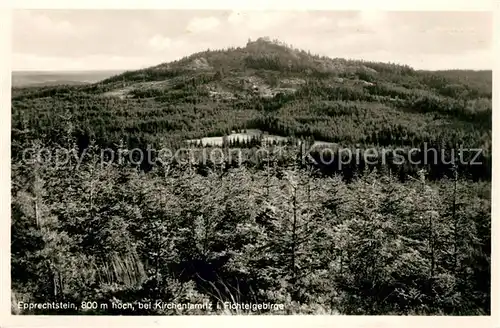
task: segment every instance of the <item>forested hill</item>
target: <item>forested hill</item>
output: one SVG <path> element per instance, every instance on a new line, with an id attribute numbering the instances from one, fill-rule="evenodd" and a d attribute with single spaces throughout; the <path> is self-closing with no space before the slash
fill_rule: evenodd
<path id="1" fill-rule="evenodd" d="M 72 131 L 83 148 L 92 138 L 103 147 L 112 146 L 122 140 L 130 147 L 184 145 L 187 139 L 226 135 L 232 131 L 256 129 L 282 136 L 338 143 L 346 147 L 357 145 L 383 147 L 393 146 L 420 147 L 425 143 L 451 148 L 461 145 L 467 148 L 483 148 L 486 165 L 474 173 L 480 178 L 489 178 L 489 151 L 491 147 L 491 72 L 461 71 L 454 70 L 434 72 L 420 71 L 401 65 L 322 57 L 267 38 L 261 38 L 255 41 L 249 41 L 245 47 L 200 52 L 173 62 L 160 64 L 146 69 L 126 72 L 90 85 L 14 89 L 12 104 L 13 149 L 15 154 L 16 143 L 25 138 L 45 138 L 48 142 L 58 140 L 67 134 L 68 122 L 72 121 Z"/>

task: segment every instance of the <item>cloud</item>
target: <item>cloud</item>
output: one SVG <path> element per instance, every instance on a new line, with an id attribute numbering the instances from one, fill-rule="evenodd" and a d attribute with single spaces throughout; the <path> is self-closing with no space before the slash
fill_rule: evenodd
<path id="1" fill-rule="evenodd" d="M 362 24 L 376 28 L 383 26 L 386 21 L 386 15 L 385 13 L 381 11 L 369 10 L 364 10 L 359 13 L 359 20 L 360 18 Z"/>
<path id="2" fill-rule="evenodd" d="M 76 34 L 76 30 L 72 24 L 66 20 L 57 20 L 53 19 L 42 13 L 33 12 L 31 11 L 24 10 L 20 11 L 16 11 L 14 14 L 14 20 L 16 20 L 16 25 L 21 26 L 27 32 L 51 35 L 64 36 L 71 36 Z"/>
<path id="3" fill-rule="evenodd" d="M 315 27 L 327 26 L 331 25 L 331 20 L 329 18 L 325 17 L 321 17 L 313 21 L 311 25 Z"/>
<path id="4" fill-rule="evenodd" d="M 216 18 L 214 17 L 210 17 L 204 18 L 194 17 L 188 24 L 186 28 L 187 31 L 193 33 L 198 33 L 208 31 L 213 29 L 219 26 L 220 25 L 220 21 Z"/>
<path id="5" fill-rule="evenodd" d="M 468 68 L 481 67 L 492 62 L 485 59 L 492 51 L 492 15 L 484 12 L 422 12 L 330 11 L 214 11 L 166 10 L 162 11 L 134 10 L 16 10 L 13 17 L 13 64 L 15 69 L 33 68 L 39 65 L 41 69 L 68 67 L 92 69 L 103 66 L 124 65 L 130 69 L 172 61 L 199 51 L 245 45 L 248 38 L 255 39 L 263 35 L 321 55 L 407 63 L 416 67 L 455 68 Z"/>
<path id="6" fill-rule="evenodd" d="M 236 26 L 241 29 L 249 31 L 262 31 L 280 26 L 288 22 L 290 22 L 299 14 L 296 12 L 292 12 L 284 11 L 286 12 L 270 11 L 254 11 L 250 12 L 233 12 L 228 16 L 227 20 L 231 25 Z"/>
<path id="7" fill-rule="evenodd" d="M 172 43 L 172 41 L 170 38 L 162 36 L 163 35 L 156 34 L 151 38 L 149 39 L 148 44 L 155 50 L 164 50 L 170 47 Z"/>
<path id="8" fill-rule="evenodd" d="M 228 16 L 227 20 L 230 24 L 235 25 L 242 23 L 245 20 L 239 12 L 234 12 L 233 10 Z"/>

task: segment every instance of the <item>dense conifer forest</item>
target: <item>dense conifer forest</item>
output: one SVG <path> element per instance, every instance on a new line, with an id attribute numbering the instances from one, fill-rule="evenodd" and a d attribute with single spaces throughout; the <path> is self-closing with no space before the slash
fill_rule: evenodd
<path id="1" fill-rule="evenodd" d="M 276 41 L 257 39 L 244 47 L 200 52 L 174 62 L 120 74 L 94 84 L 12 88 L 12 146 L 11 265 L 13 314 L 198 314 L 245 313 L 276 314 L 424 314 L 482 315 L 490 313 L 491 193 L 491 150 L 492 98 L 491 71 L 421 71 L 400 65 L 321 57 Z M 138 308 L 140 304 L 159 301 L 177 303 L 213 303 L 212 309 Z M 78 306 L 67 310 L 34 310 L 18 308 L 21 303 L 68 302 Z M 250 311 L 224 308 L 223 303 L 284 304 L 284 309 Z M 149 159 L 133 156 L 154 149 L 182 150 L 192 153 L 165 160 L 155 151 Z M 344 161 L 339 149 L 377 153 L 369 160 Z M 204 137 L 223 137 L 221 146 L 187 143 Z M 226 137 L 253 129 L 263 133 L 243 140 Z M 96 307 L 89 304 L 133 304 L 133 309 L 122 306 Z M 229 161 L 228 153 L 237 149 L 242 158 Z M 220 154 L 218 159 L 201 157 L 203 151 Z M 70 154 L 61 166 L 59 154 Z M 265 141 L 267 135 L 283 137 Z"/>

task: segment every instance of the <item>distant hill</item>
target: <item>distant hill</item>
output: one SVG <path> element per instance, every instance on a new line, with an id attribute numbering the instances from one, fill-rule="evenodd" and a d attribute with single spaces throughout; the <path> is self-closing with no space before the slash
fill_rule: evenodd
<path id="1" fill-rule="evenodd" d="M 471 88 L 478 89 L 491 90 L 492 86 L 492 78 L 493 78 L 491 70 L 441 70 L 439 71 L 433 71 L 434 74 L 440 75 L 448 79 L 459 81 L 459 82 L 469 86 Z"/>
<path id="2" fill-rule="evenodd" d="M 79 85 L 93 83 L 104 79 L 122 72 L 123 71 L 109 70 L 103 71 L 12 71 L 12 87 L 40 86 L 71 85 Z"/>
<path id="3" fill-rule="evenodd" d="M 244 97 L 249 94 L 257 94 L 268 98 L 278 94 L 293 92 L 308 82 L 320 82 L 324 86 L 368 87 L 372 84 L 384 84 L 402 87 L 408 90 L 427 90 L 447 96 L 453 96 L 458 92 L 462 92 L 466 89 L 474 94 L 491 97 L 492 71 L 451 70 L 447 71 L 427 71 L 415 70 L 409 66 L 320 56 L 268 38 L 260 38 L 254 41 L 249 41 L 245 47 L 232 48 L 199 52 L 176 61 L 162 64 L 144 69 L 124 72 L 99 82 L 100 87 L 110 92 L 106 95 L 121 96 L 132 96 L 138 93 L 152 94 L 165 93 L 168 88 L 181 89 L 187 79 L 197 80 L 195 90 L 202 91 L 211 96 L 221 98 Z"/>

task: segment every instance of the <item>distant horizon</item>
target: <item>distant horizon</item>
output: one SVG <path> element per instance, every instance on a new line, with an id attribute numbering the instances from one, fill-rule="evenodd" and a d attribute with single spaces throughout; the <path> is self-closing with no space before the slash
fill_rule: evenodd
<path id="1" fill-rule="evenodd" d="M 14 70 L 11 70 L 11 72 L 24 73 L 39 73 L 60 72 L 68 72 L 66 73 L 75 72 L 115 72 L 131 70 L 136 70 L 134 69 L 86 69 L 72 70 L 46 69 L 18 69 Z"/>

